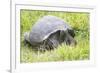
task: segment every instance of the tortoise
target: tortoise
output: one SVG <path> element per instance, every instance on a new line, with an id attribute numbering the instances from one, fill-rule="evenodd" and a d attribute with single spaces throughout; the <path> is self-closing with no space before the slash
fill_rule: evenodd
<path id="1" fill-rule="evenodd" d="M 55 16 L 49 15 L 45 15 L 47 16 L 44 16 L 35 23 L 30 32 L 25 32 L 24 36 L 24 40 L 31 44 L 33 47 L 36 47 L 40 49 L 53 49 L 59 47 L 57 46 L 63 44 L 61 43 L 66 43 L 66 45 L 76 45 L 76 40 L 74 39 L 75 35 L 75 33 L 73 29 L 67 24 L 69 23 L 64 22 L 62 19 Z"/>

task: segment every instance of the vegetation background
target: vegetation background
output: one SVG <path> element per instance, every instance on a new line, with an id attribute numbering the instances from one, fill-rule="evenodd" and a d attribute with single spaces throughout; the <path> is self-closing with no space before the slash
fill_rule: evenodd
<path id="1" fill-rule="evenodd" d="M 21 31 L 20 35 L 21 33 L 21 38 L 19 39 L 21 39 L 20 43 L 21 41 L 20 54 L 20 62 L 23 63 L 27 63 L 40 62 L 61 61 L 65 61 L 82 60 L 88 60 L 89 58 L 90 53 L 89 36 L 89 32 L 90 34 L 89 27 L 89 13 L 77 12 L 65 12 L 49 11 L 42 11 L 28 10 L 24 10 L 24 9 L 20 11 L 20 21 L 21 19 L 20 24 Z M 23 34 L 28 31 L 30 31 L 32 27 L 38 20 L 39 19 L 43 17 L 44 16 L 46 15 L 53 15 L 58 17 L 62 19 L 66 22 L 70 24 L 71 27 L 75 30 L 75 34 L 76 34 L 75 38 L 77 42 L 77 45 L 73 47 L 74 46 L 70 46 L 63 44 L 58 46 L 58 48 L 54 50 L 42 52 L 40 51 L 36 51 L 31 45 L 27 44 L 25 46 L 24 41 L 24 39 Z"/>

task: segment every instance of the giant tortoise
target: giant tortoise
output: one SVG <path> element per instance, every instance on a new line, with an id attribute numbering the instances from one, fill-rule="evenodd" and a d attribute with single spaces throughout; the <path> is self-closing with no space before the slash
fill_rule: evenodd
<path id="1" fill-rule="evenodd" d="M 50 15 L 46 15 L 48 16 L 45 16 L 38 20 L 33 26 L 30 32 L 25 32 L 24 37 L 25 41 L 26 41 L 32 45 L 34 47 L 36 47 L 40 49 L 53 49 L 58 47 L 56 46 L 63 44 L 61 43 L 66 43 L 66 45 L 75 45 L 76 43 L 76 42 L 74 38 L 75 34 L 73 29 L 68 25 L 69 24 L 65 22 L 61 19 L 55 16 Z"/>

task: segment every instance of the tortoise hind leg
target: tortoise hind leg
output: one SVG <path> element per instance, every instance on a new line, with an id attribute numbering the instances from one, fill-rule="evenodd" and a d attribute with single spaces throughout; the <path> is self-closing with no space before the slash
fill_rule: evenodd
<path id="1" fill-rule="evenodd" d="M 28 42 L 30 42 L 29 37 L 29 32 L 25 32 L 24 35 L 24 40 Z"/>
<path id="2" fill-rule="evenodd" d="M 23 41 L 25 46 L 26 45 L 28 45 L 26 44 L 31 45 L 30 43 L 29 36 L 29 32 L 25 32 L 24 35 L 24 41 Z"/>

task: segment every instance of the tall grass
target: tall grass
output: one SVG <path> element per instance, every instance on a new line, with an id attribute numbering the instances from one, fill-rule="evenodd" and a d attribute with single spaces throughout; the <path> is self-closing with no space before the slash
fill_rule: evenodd
<path id="1" fill-rule="evenodd" d="M 33 10 L 35 11 L 29 10 L 22 10 L 20 11 L 21 17 L 20 15 L 21 23 L 20 21 L 21 31 L 21 44 L 20 53 L 21 51 L 20 59 L 21 63 L 26 63 L 39 62 L 54 61 L 66 61 L 71 60 L 69 61 L 78 60 L 88 60 L 89 58 L 90 47 L 89 46 L 89 13 L 85 13 L 79 12 L 81 13 L 76 12 L 78 13 L 72 12 L 63 12 L 47 11 L 37 11 Z M 75 30 L 75 34 L 76 34 L 75 38 L 77 42 L 77 45 L 75 46 L 69 46 L 63 43 L 53 50 L 49 51 L 48 50 L 44 52 L 39 51 L 35 50 L 32 46 L 28 44 L 24 44 L 24 40 L 23 35 L 26 31 L 30 31 L 30 30 L 37 20 L 42 17 L 46 15 L 53 15 L 58 17 L 62 19 L 66 22 L 70 24 L 71 27 Z"/>

